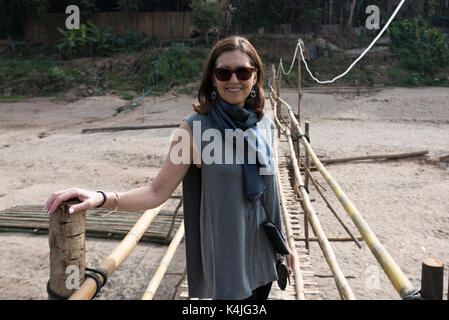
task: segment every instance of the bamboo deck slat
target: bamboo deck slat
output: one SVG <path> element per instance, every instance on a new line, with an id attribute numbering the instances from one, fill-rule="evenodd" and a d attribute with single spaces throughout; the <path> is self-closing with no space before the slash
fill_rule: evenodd
<path id="1" fill-rule="evenodd" d="M 98 208 L 93 208 L 88 210 L 86 218 L 86 236 L 113 239 L 122 239 L 134 225 L 144 211 L 137 210 L 129 211 L 122 210 L 113 212 L 105 216 L 110 210 Z M 49 219 L 48 215 L 41 206 L 27 205 L 29 206 L 18 206 L 0 211 L 0 232 L 27 232 L 37 234 L 48 234 Z M 169 244 L 176 230 L 182 222 L 183 218 L 182 210 L 176 215 L 174 230 L 170 231 L 174 210 L 170 210 L 164 209 L 156 217 L 150 227 L 143 235 L 141 241 L 154 242 L 165 244 Z M 179 201 L 171 198 L 169 202 L 176 203 Z"/>

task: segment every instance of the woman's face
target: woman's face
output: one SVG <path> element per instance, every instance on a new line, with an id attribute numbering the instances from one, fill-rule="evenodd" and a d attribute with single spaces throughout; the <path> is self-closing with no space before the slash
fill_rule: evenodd
<path id="1" fill-rule="evenodd" d="M 239 80 L 234 72 L 228 81 L 221 81 L 217 79 L 213 73 L 212 77 L 212 81 L 222 99 L 228 103 L 233 105 L 237 105 L 243 107 L 246 100 L 250 93 L 251 89 L 257 82 L 257 72 L 253 72 L 251 76 L 248 80 Z M 251 67 L 250 61 L 248 56 L 239 50 L 225 52 L 220 55 L 216 61 L 215 68 L 227 68 L 233 70 L 239 67 Z"/>

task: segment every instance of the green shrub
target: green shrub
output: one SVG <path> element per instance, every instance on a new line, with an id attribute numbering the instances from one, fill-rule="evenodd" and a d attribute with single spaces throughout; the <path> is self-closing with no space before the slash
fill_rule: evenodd
<path id="1" fill-rule="evenodd" d="M 440 69 L 449 65 L 449 42 L 446 34 L 441 32 L 434 28 L 428 28 L 425 21 L 421 20 L 411 21 L 405 20 L 392 23 L 389 29 L 389 33 L 391 40 L 391 51 L 398 57 L 401 68 L 419 73 L 424 73 L 428 75 L 434 75 Z"/>
<path id="2" fill-rule="evenodd" d="M 200 73 L 202 68 L 202 59 L 195 58 L 189 53 L 189 49 L 183 48 L 169 47 L 164 49 L 158 60 L 153 61 L 153 66 L 155 81 L 157 85 L 174 85 L 186 83 L 193 78 L 197 78 Z"/>
<path id="3" fill-rule="evenodd" d="M 61 42 L 55 46 L 60 52 L 64 58 L 85 57 L 88 53 L 90 56 L 97 55 L 104 55 L 108 53 L 112 53 L 112 47 L 110 39 L 111 37 L 110 31 L 112 30 L 112 27 L 108 27 L 104 29 L 100 29 L 88 20 L 87 22 L 88 26 L 81 24 L 80 29 L 76 29 L 64 30 L 58 27 L 57 29 L 64 37 Z"/>
<path id="4" fill-rule="evenodd" d="M 389 85 L 404 87 L 414 87 L 421 86 L 425 81 L 425 77 L 423 73 L 412 71 L 406 71 L 396 67 L 390 66 L 387 68 L 389 80 L 388 86 Z"/>
<path id="5" fill-rule="evenodd" d="M 150 39 L 145 33 L 135 30 L 127 29 L 122 35 L 113 37 L 111 38 L 111 42 L 114 48 L 114 52 L 126 52 L 139 51 L 145 49 L 154 45 L 154 40 Z"/>
<path id="6" fill-rule="evenodd" d="M 48 75 L 50 80 L 59 81 L 64 81 L 66 77 L 66 76 L 63 70 L 57 66 L 52 66 L 54 67 L 50 67 L 48 71 Z"/>

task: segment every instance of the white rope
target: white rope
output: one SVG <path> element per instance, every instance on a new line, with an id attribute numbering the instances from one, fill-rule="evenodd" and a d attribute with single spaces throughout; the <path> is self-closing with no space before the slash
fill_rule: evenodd
<path id="1" fill-rule="evenodd" d="M 294 56 L 292 64 L 288 72 L 286 74 L 280 61 L 280 68 L 286 76 L 292 70 L 297 54 L 298 47 L 299 47 L 302 60 L 304 63 L 307 71 L 313 80 L 321 84 L 327 84 L 332 83 L 336 80 L 346 75 L 355 65 L 359 61 L 363 58 L 363 57 L 372 47 L 383 34 L 397 14 L 405 1 L 406 0 L 401 0 L 400 4 L 397 7 L 383 28 L 380 32 L 374 39 L 371 43 L 362 53 L 348 68 L 345 72 L 336 77 L 331 80 L 321 81 L 314 76 L 310 70 L 306 61 L 304 57 L 303 50 L 302 46 L 299 40 L 296 47 Z"/>

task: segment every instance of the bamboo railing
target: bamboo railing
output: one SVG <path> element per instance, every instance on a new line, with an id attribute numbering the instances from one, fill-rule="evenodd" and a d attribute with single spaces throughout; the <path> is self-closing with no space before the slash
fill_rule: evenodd
<path id="1" fill-rule="evenodd" d="M 294 261 L 294 266 L 293 270 L 295 277 L 295 291 L 297 300 L 305 300 L 304 287 L 304 282 L 301 271 L 300 267 L 300 263 L 297 251 L 294 250 L 295 246 L 295 241 L 292 228 L 291 227 L 291 223 L 285 199 L 284 198 L 282 185 L 280 177 L 279 164 L 276 160 L 277 166 L 277 174 L 276 176 L 281 207 L 282 213 L 285 223 L 284 225 L 289 246 L 292 250 Z M 277 152 L 278 139 L 276 135 L 274 135 L 275 152 Z M 275 159 L 278 159 L 277 154 Z"/>
<path id="2" fill-rule="evenodd" d="M 270 95 L 279 106 L 284 105 L 287 109 L 291 123 L 295 126 L 301 141 L 308 153 L 308 154 L 320 173 L 331 188 L 333 192 L 348 214 L 356 226 L 370 250 L 376 258 L 391 282 L 395 289 L 403 299 L 416 292 L 411 283 L 393 259 L 380 242 L 370 227 L 364 219 L 356 207 L 346 195 L 338 184 L 325 168 L 313 150 L 303 133 L 292 109 L 278 94 L 279 90 L 275 91 L 273 87 L 269 87 Z M 295 170 L 295 174 L 299 185 L 301 185 L 300 174 L 296 161 L 292 161 Z M 306 192 L 302 189 L 301 193 L 306 196 Z M 291 143 L 291 137 L 288 136 L 290 146 Z M 279 126 L 279 121 L 277 121 Z"/>
<path id="3" fill-rule="evenodd" d="M 133 227 L 126 236 L 107 258 L 102 261 L 97 269 L 101 269 L 105 271 L 108 277 L 115 271 L 135 247 L 142 236 L 157 215 L 165 205 L 167 203 L 165 202 L 159 206 L 159 207 L 145 211 Z M 81 285 L 79 289 L 70 296 L 69 300 L 88 300 L 93 298 L 97 291 L 97 284 L 95 280 L 91 278 L 86 278 Z M 102 284 L 106 283 L 101 274 L 99 277 Z"/>
<path id="4" fill-rule="evenodd" d="M 303 199 L 302 202 L 303 209 L 307 212 L 308 218 L 314 232 L 318 239 L 319 244 L 330 268 L 332 272 L 341 298 L 347 300 L 356 300 L 355 296 L 346 279 L 338 263 L 335 255 L 328 239 L 322 228 L 316 213 L 311 204 L 309 195 L 305 190 L 305 188 L 300 187 L 299 190 Z M 294 177 L 298 186 L 304 186 L 301 176 L 297 158 L 295 152 L 289 128 L 284 128 L 277 117 L 275 117 L 275 122 L 288 140 L 291 161 L 294 172 Z"/>
<path id="5" fill-rule="evenodd" d="M 141 299 L 144 300 L 152 300 L 154 296 L 156 291 L 160 284 L 175 253 L 178 246 L 182 239 L 184 235 L 184 220 L 178 229 L 169 246 L 156 272 Z"/>

